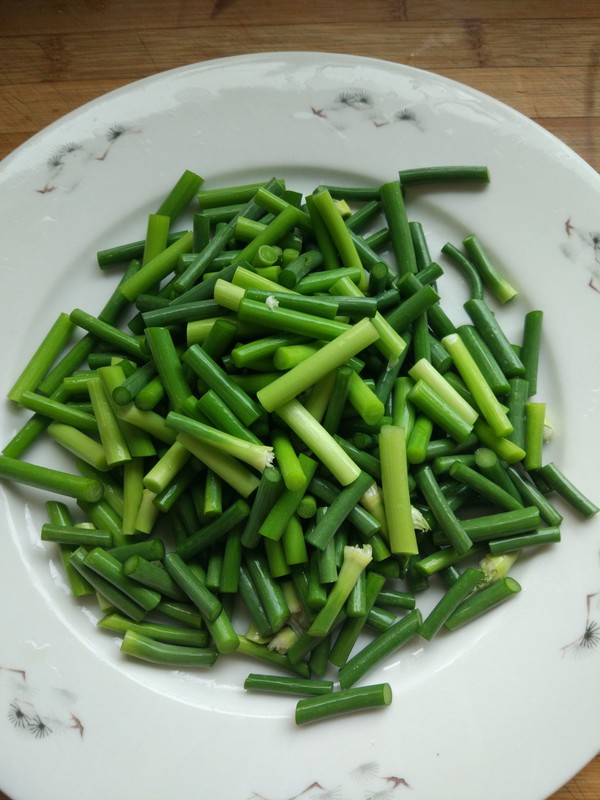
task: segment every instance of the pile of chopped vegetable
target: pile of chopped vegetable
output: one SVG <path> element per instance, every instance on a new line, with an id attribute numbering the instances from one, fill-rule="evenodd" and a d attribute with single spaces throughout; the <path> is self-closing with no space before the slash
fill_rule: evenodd
<path id="1" fill-rule="evenodd" d="M 284 179 L 210 189 L 197 174 L 187 170 L 148 220 L 146 239 L 97 252 L 100 269 L 125 269 L 117 287 L 97 316 L 79 308 L 61 313 L 9 392 L 10 400 L 33 413 L 2 450 L 0 475 L 71 499 L 50 499 L 40 537 L 59 549 L 73 597 L 98 601 L 99 628 L 122 635 L 121 652 L 135 658 L 186 669 L 211 667 L 227 654 L 242 654 L 268 670 L 248 675 L 245 689 L 306 695 L 296 705 L 296 723 L 391 703 L 391 685 L 365 683 L 364 676 L 415 636 L 428 640 L 466 624 L 518 594 L 521 585 L 508 573 L 521 552 L 560 541 L 561 502 L 585 519 L 599 511 L 544 454 L 547 404 L 536 397 L 543 311 L 525 313 L 520 341 L 509 341 L 492 308 L 510 302 L 517 293 L 475 234 L 441 248 L 444 256 L 467 280 L 470 295 L 463 307 L 470 322 L 456 325 L 447 314 L 436 285 L 443 269 L 432 259 L 422 224 L 407 215 L 412 185 L 445 182 L 479 185 L 490 180 L 486 167 L 403 169 L 395 180 L 372 188 L 320 186 L 306 196 L 287 187 Z M 43 435 L 74 457 L 68 473 L 28 461 L 28 448 Z M 418 601 L 430 585 L 437 587 L 436 601 L 424 617 Z M 193 222 L 183 231 L 175 223 L 191 210 Z"/>

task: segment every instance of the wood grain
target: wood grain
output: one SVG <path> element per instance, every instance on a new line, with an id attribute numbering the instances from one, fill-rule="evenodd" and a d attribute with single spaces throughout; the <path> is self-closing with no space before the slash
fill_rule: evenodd
<path id="1" fill-rule="evenodd" d="M 532 119 L 565 142 L 596 169 L 600 169 L 600 3 L 596 0 L 504 0 L 495 3 L 488 0 L 362 0 L 302 0 L 139 0 L 0 0 L 0 159 L 6 156 L 32 135 L 77 107 L 127 83 L 165 70 L 203 60 L 242 53 L 299 50 L 346 53 L 386 59 L 435 72 L 498 98 Z M 600 796 L 600 756 L 553 796 L 551 800 L 598 800 Z"/>

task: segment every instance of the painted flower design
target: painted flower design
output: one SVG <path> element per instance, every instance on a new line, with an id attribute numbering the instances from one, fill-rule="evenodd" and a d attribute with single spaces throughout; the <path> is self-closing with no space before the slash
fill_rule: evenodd
<path id="1" fill-rule="evenodd" d="M 141 132 L 137 127 L 127 124 L 115 123 L 96 136 L 82 142 L 68 142 L 56 149 L 48 158 L 46 164 L 46 179 L 43 186 L 35 191 L 41 194 L 45 194 L 59 189 L 70 191 L 76 188 L 81 182 L 92 163 L 105 161 L 114 146 L 124 137 L 131 134 Z"/>
<path id="2" fill-rule="evenodd" d="M 254 792 L 247 800 L 350 800 L 354 798 L 362 800 L 393 800 L 400 797 L 399 790 L 412 788 L 404 778 L 393 775 L 385 775 L 381 773 L 380 765 L 376 762 L 365 762 L 352 769 L 343 783 L 334 787 L 328 787 L 317 781 L 310 782 L 296 794 L 284 798 L 269 796 Z"/>
<path id="3" fill-rule="evenodd" d="M 6 709 L 7 719 L 16 732 L 40 740 L 56 734 L 68 732 L 77 734 L 82 739 L 85 729 L 75 710 L 77 698 L 71 691 L 60 687 L 42 687 L 32 684 L 25 670 L 6 667 L 0 667 L 0 675 L 2 692 L 0 698 L 8 698 Z"/>
<path id="4" fill-rule="evenodd" d="M 569 217 L 566 221 L 564 226 L 566 239 L 561 246 L 561 251 L 570 261 L 584 268 L 589 275 L 588 286 L 600 294 L 600 231 L 586 229 Z"/>
<path id="5" fill-rule="evenodd" d="M 587 595 L 586 602 L 586 610 L 585 623 L 582 630 L 576 639 L 561 648 L 562 654 L 577 657 L 584 657 L 594 652 L 600 645 L 600 592 Z"/>
<path id="6" fill-rule="evenodd" d="M 340 91 L 336 96 L 326 103 L 312 105 L 311 110 L 313 114 L 326 121 L 336 129 L 342 131 L 360 124 L 368 124 L 378 128 L 400 123 L 415 125 L 421 131 L 422 127 L 414 108 L 403 105 L 397 97 L 392 100 L 380 98 L 365 90 L 357 89 Z"/>

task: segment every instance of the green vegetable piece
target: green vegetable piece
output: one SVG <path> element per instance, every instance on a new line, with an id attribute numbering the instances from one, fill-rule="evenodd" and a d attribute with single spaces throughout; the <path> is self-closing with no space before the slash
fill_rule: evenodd
<path id="1" fill-rule="evenodd" d="M 295 719 L 297 725 L 302 725 L 326 718 L 373 708 L 389 706 L 392 701 L 392 690 L 390 684 L 383 683 L 343 690 L 312 698 L 306 698 L 298 701 L 296 708 Z"/>

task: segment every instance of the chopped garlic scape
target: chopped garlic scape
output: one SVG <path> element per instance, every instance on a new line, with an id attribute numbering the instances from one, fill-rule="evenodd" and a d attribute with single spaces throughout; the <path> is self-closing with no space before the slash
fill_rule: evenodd
<path id="1" fill-rule="evenodd" d="M 281 654 L 285 654 L 293 643 L 298 639 L 299 634 L 290 626 L 286 626 L 275 635 L 267 645 L 268 650 L 275 651 Z"/>
<path id="2" fill-rule="evenodd" d="M 358 566 L 363 569 L 372 561 L 372 548 L 370 544 L 364 544 L 361 546 L 352 546 L 348 545 L 344 547 L 344 561 L 342 565 L 342 570 L 345 563 Z"/>
<path id="3" fill-rule="evenodd" d="M 480 567 L 484 573 L 484 578 L 481 585 L 486 585 L 505 578 L 518 557 L 518 552 L 510 552 L 504 554 L 494 555 L 490 554 L 484 557 L 480 562 Z"/>
<path id="4" fill-rule="evenodd" d="M 365 493 L 360 500 L 361 504 L 380 524 L 380 529 L 385 535 L 387 532 L 387 524 L 382 494 L 381 490 L 377 484 L 373 483 Z"/>
<path id="5" fill-rule="evenodd" d="M 416 530 L 426 531 L 430 531 L 430 526 L 423 514 L 419 510 L 413 506 L 411 506 L 412 518 L 413 525 Z"/>
<path id="6" fill-rule="evenodd" d="M 328 596 L 325 604 L 320 610 L 308 630 L 309 635 L 317 637 L 323 637 L 327 635 L 333 626 L 336 618 L 357 581 L 361 573 L 372 560 L 372 547 L 368 543 L 361 546 L 344 546 L 343 561 L 336 581 Z"/>

